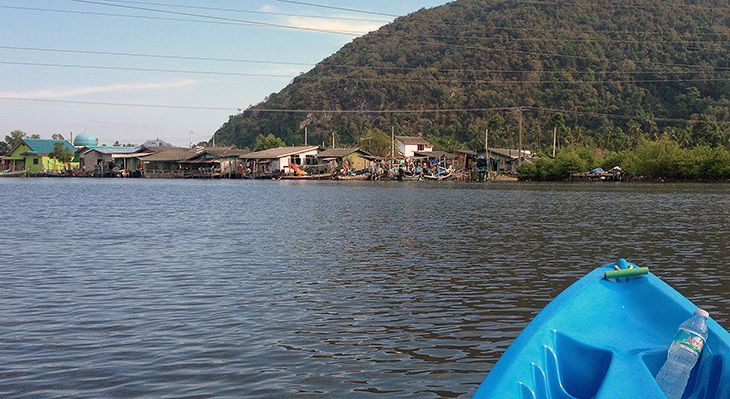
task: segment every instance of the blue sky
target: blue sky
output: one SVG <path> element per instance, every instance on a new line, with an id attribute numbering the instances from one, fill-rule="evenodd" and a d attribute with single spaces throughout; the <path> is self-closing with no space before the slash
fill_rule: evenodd
<path id="1" fill-rule="evenodd" d="M 149 139 L 159 138 L 179 146 L 188 146 L 191 130 L 193 142 L 206 141 L 233 114 L 282 89 L 297 75 L 306 71 L 356 37 L 392 21 L 394 17 L 445 4 L 446 0 L 372 0 L 368 2 L 345 0 L 250 0 L 246 1 L 218 0 L 199 1 L 173 0 L 3 0 L 0 6 L 0 139 L 15 129 L 48 138 L 56 132 L 68 137 L 87 131 L 100 139 L 100 144 L 125 143 L 139 144 Z"/>

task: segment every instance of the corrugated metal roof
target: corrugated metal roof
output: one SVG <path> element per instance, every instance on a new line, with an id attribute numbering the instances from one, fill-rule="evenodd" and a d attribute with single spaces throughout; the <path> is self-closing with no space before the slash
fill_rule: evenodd
<path id="1" fill-rule="evenodd" d="M 493 148 L 489 148 L 490 153 L 513 159 L 518 159 L 520 151 L 517 149 L 509 149 Z M 523 157 L 531 157 L 532 153 L 530 152 L 532 151 L 524 150 L 522 152 Z"/>
<path id="2" fill-rule="evenodd" d="M 336 148 L 334 149 L 328 149 L 317 154 L 316 157 L 319 158 L 339 158 L 344 157 L 358 151 L 360 151 L 367 155 L 366 151 L 363 151 L 358 148 Z"/>
<path id="3" fill-rule="evenodd" d="M 97 147 L 95 148 L 91 148 L 89 152 L 94 151 L 104 154 L 110 155 L 117 154 L 131 154 L 137 152 L 137 148 L 129 147 Z"/>
<path id="4" fill-rule="evenodd" d="M 417 151 L 413 153 L 415 154 L 414 155 L 422 157 L 433 158 L 440 158 L 442 157 L 446 159 L 455 159 L 457 156 L 451 153 L 442 151 Z"/>
<path id="5" fill-rule="evenodd" d="M 36 155 L 48 155 L 54 148 L 55 143 L 60 142 L 64 143 L 66 147 L 73 153 L 77 150 L 71 143 L 66 140 L 44 139 L 22 139 L 21 141 L 27 145 L 31 149 L 25 153 L 30 153 Z"/>
<path id="6" fill-rule="evenodd" d="M 285 157 L 286 156 L 298 154 L 314 150 L 320 148 L 317 146 L 295 146 L 291 147 L 282 147 L 270 149 L 262 151 L 254 152 L 239 156 L 244 159 L 268 159 Z"/>
<path id="7" fill-rule="evenodd" d="M 200 152 L 195 150 L 190 149 L 174 148 L 166 148 L 166 149 L 143 158 L 143 161 L 148 162 L 173 162 L 191 159 L 192 158 L 200 154 Z"/>
<path id="8" fill-rule="evenodd" d="M 421 137 L 413 136 L 395 136 L 395 140 L 396 139 L 406 144 L 426 144 L 430 146 L 431 145 L 428 141 Z"/>
<path id="9" fill-rule="evenodd" d="M 236 157 L 247 154 L 249 151 L 237 149 L 234 145 L 229 147 L 206 147 L 201 151 L 204 153 L 209 153 L 216 156 L 221 157 L 229 157 L 236 156 Z"/>

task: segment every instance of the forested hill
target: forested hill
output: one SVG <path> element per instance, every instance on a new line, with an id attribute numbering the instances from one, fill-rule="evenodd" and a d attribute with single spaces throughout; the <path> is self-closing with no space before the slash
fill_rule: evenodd
<path id="1" fill-rule="evenodd" d="M 558 126 L 561 145 L 584 144 L 619 150 L 637 139 L 637 135 L 670 135 L 684 144 L 727 144 L 730 115 L 730 5 L 718 0 L 631 0 L 618 2 L 530 0 L 458 0 L 439 8 L 419 10 L 350 43 L 265 101 L 229 119 L 215 134 L 216 142 L 254 149 L 257 135 L 275 134 L 289 145 L 302 145 L 306 125 L 310 144 L 331 143 L 333 133 L 340 145 L 358 145 L 379 153 L 378 143 L 390 136 L 391 128 L 401 135 L 423 135 L 441 148 L 483 148 L 485 129 L 490 128 L 490 146 L 517 145 L 517 107 L 523 107 L 525 147 L 537 149 L 551 145 L 553 126 Z M 712 124 L 715 132 L 704 138 L 692 137 L 690 126 L 697 119 Z M 266 112 L 257 110 L 307 110 L 303 112 Z"/>

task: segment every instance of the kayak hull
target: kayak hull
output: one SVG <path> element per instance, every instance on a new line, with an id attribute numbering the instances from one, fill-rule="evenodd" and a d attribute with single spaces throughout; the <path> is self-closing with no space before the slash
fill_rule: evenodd
<path id="1" fill-rule="evenodd" d="M 487 376 L 472 398 L 527 399 L 606 399 L 625 398 L 666 399 L 654 377 L 666 359 L 666 352 L 680 324 L 692 315 L 697 306 L 650 272 L 645 276 L 608 280 L 604 278 L 604 272 L 614 270 L 616 262 L 592 271 L 569 287 L 545 307 L 514 341 Z M 711 399 L 730 399 L 730 333 L 710 318 L 708 322 L 709 337 L 702 354 L 690 377 L 684 398 Z"/>

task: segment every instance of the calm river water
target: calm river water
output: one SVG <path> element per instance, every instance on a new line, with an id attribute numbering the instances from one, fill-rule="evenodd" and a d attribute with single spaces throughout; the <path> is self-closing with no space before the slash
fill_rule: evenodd
<path id="1" fill-rule="evenodd" d="M 0 398 L 111 397 L 202 398 L 361 397 L 403 398 L 470 397 L 507 346 L 544 305 L 566 287 L 592 269 L 622 257 L 650 269 L 714 316 L 723 326 L 730 327 L 730 184 L 489 184 L 368 182 L 174 181 L 168 180 L 0 179 L 0 282 Z"/>

